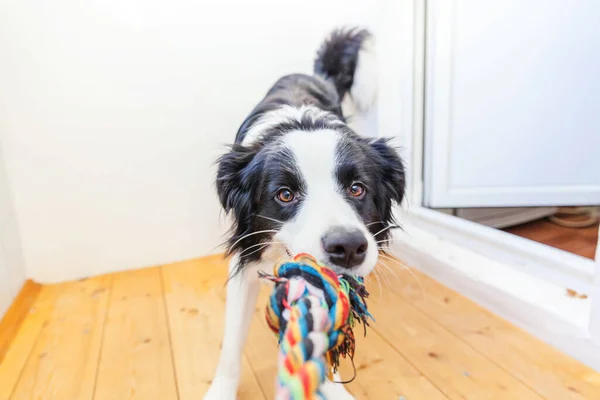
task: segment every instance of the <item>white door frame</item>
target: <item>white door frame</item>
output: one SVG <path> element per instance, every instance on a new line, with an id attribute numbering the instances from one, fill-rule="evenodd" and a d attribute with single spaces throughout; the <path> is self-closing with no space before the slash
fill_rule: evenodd
<path id="1" fill-rule="evenodd" d="M 393 254 L 439 281 L 590 366 L 600 371 L 600 267 L 593 261 L 484 226 L 422 207 L 423 157 L 423 129 L 425 74 L 425 22 L 426 0 L 384 0 L 382 4 L 378 32 L 378 55 L 380 63 L 380 82 L 378 106 L 378 127 L 381 136 L 393 137 L 397 140 L 408 169 L 407 199 L 404 205 L 396 210 L 405 232 L 396 234 L 391 250 Z M 566 288 L 588 295 L 586 299 L 573 298 L 566 295 Z"/>

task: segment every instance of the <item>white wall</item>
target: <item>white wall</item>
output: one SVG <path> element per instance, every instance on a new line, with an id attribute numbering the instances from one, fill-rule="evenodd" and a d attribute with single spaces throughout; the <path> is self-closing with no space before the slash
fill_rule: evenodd
<path id="1" fill-rule="evenodd" d="M 279 75 L 292 72 L 310 72 L 315 49 L 327 31 L 337 24 L 360 23 L 372 26 L 377 10 L 362 0 L 248 1 L 200 2 L 196 0 L 157 1 L 112 0 L 60 1 L 11 0 L 0 3 L 0 133 L 22 240 L 23 252 L 28 275 L 45 283 L 115 270 L 170 262 L 216 251 L 226 227 L 220 214 L 213 183 L 213 160 L 233 138 L 241 121 Z"/>
<path id="2" fill-rule="evenodd" d="M 21 288 L 25 280 L 25 273 L 20 246 L 19 234 L 12 204 L 11 194 L 6 177 L 2 153 L 2 148 L 0 145 L 0 319 L 8 307 Z"/>

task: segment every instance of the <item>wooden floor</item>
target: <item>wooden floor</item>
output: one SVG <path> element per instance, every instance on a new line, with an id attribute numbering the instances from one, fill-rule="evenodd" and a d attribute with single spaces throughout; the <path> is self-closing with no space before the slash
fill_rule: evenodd
<path id="1" fill-rule="evenodd" d="M 18 329 L 0 366 L 0 400 L 9 399 L 121 400 L 126 399 L 201 399 L 211 380 L 218 356 L 224 315 L 224 280 L 227 266 L 215 257 L 44 287 Z M 396 400 L 477 399 L 600 399 L 600 375 L 520 330 L 417 271 L 414 276 L 390 262 L 386 262 L 395 272 L 380 270 L 382 291 L 377 281 L 370 282 L 370 309 L 377 321 L 364 339 L 359 334 L 356 361 L 358 377 L 348 388 L 359 399 Z M 259 300 L 243 362 L 243 374 L 239 399 L 272 399 L 276 357 L 276 340 L 268 329 L 262 312 L 267 294 L 263 292 Z M 344 377 L 350 369 L 346 362 Z"/>
<path id="2" fill-rule="evenodd" d="M 538 220 L 505 229 L 504 230 L 515 235 L 541 243 L 591 259 L 594 259 L 596 249 L 598 241 L 598 223 L 589 227 L 583 228 L 573 228 L 560 226 L 545 219 Z"/>

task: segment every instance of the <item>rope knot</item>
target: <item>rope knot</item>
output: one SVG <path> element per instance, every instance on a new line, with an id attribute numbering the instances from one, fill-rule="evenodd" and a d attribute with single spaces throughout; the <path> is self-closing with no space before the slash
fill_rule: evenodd
<path id="1" fill-rule="evenodd" d="M 372 318 L 367 309 L 366 300 L 368 295 L 362 278 L 346 275 L 338 275 L 331 269 L 321 265 L 311 256 L 306 254 L 299 254 L 290 261 L 275 266 L 274 274 L 270 275 L 260 272 L 260 277 L 274 282 L 275 286 L 266 308 L 266 319 L 271 330 L 278 335 L 280 349 L 276 399 L 307 399 L 322 398 L 319 388 L 327 376 L 331 378 L 333 372 L 337 371 L 341 357 L 353 358 L 355 345 L 354 335 L 352 330 L 356 322 L 363 323 L 366 335 L 367 318 Z"/>

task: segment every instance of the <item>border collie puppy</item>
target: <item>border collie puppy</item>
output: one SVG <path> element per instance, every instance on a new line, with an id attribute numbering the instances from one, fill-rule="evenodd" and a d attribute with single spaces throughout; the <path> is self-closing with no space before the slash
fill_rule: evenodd
<path id="1" fill-rule="evenodd" d="M 368 31 L 357 29 L 340 29 L 332 32 L 317 52 L 313 75 L 291 74 L 279 79 L 241 125 L 229 151 L 218 160 L 217 191 L 223 209 L 234 218 L 228 243 L 228 254 L 232 256 L 227 290 L 225 327 L 219 364 L 205 400 L 235 400 L 241 371 L 241 359 L 259 288 L 258 269 L 272 274 L 275 262 L 302 252 L 308 253 L 337 272 L 365 276 L 373 270 L 378 260 L 379 249 L 394 226 L 392 212 L 393 202 L 402 203 L 405 186 L 405 173 L 402 161 L 386 139 L 379 139 L 357 134 L 351 127 L 352 123 L 363 123 L 374 107 L 376 100 L 375 56 L 373 52 L 373 38 Z M 340 383 L 327 382 L 322 389 L 327 398 L 338 400 L 353 398 Z"/>

